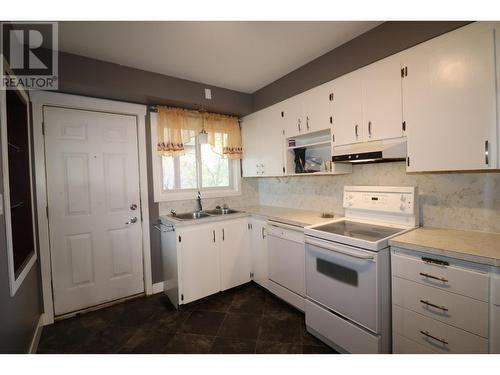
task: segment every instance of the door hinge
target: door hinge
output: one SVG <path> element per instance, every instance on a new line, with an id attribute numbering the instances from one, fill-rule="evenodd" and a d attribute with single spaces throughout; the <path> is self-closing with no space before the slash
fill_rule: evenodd
<path id="1" fill-rule="evenodd" d="M 407 166 L 410 166 L 410 157 L 407 157 Z"/>
<path id="2" fill-rule="evenodd" d="M 184 299 L 184 295 L 182 293 L 181 295 L 181 301 L 185 300 Z"/>
<path id="3" fill-rule="evenodd" d="M 181 241 L 181 237 L 179 234 L 178 238 L 179 244 Z"/>
<path id="4" fill-rule="evenodd" d="M 404 120 L 402 123 L 402 130 L 405 131 L 406 131 L 406 123 Z"/>

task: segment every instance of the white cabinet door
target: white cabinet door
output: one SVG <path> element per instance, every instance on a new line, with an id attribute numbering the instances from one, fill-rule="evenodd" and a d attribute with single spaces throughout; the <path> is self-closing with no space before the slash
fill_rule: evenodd
<path id="1" fill-rule="evenodd" d="M 180 289 L 183 296 L 181 303 L 188 303 L 215 293 L 220 292 L 219 244 L 217 238 L 217 229 L 214 225 L 206 224 L 199 224 L 178 229 L 178 252 L 181 264 L 181 275 L 182 285 Z"/>
<path id="2" fill-rule="evenodd" d="M 283 129 L 285 130 L 285 134 L 286 138 L 295 136 L 300 135 L 306 133 L 306 126 L 304 122 L 303 105 L 303 93 L 290 98 L 280 103 L 280 107 L 283 112 Z"/>
<path id="3" fill-rule="evenodd" d="M 282 120 L 280 116 L 280 112 L 278 106 L 272 106 L 261 111 L 258 136 L 256 140 L 259 153 L 259 160 L 261 171 L 261 176 L 279 176 L 283 175 L 284 159 L 284 140 L 282 124 Z"/>
<path id="4" fill-rule="evenodd" d="M 260 141 L 260 132 L 259 123 L 261 112 L 257 112 L 247 116 L 242 119 L 241 129 L 243 150 L 242 168 L 243 172 L 243 177 L 252 177 L 259 176 L 261 171 L 259 167 L 259 158 L 261 154 L 259 149 Z"/>
<path id="5" fill-rule="evenodd" d="M 220 272 L 221 290 L 225 290 L 245 283 L 250 281 L 251 263 L 249 230 L 247 217 L 239 219 L 224 221 L 217 225 L 218 239 L 220 243 Z"/>
<path id="6" fill-rule="evenodd" d="M 403 64 L 407 69 L 407 75 L 403 79 L 403 118 L 406 123 L 409 164 L 406 170 L 411 172 L 426 171 L 476 170 L 496 168 L 497 161 L 496 146 L 496 115 L 494 38 L 491 24 L 475 23 L 431 40 L 408 50 L 403 53 Z"/>
<path id="7" fill-rule="evenodd" d="M 330 101 L 331 87 L 331 83 L 326 83 L 307 91 L 301 95 L 303 102 L 303 120 L 305 129 L 305 132 L 314 132 L 330 128 L 330 119 L 332 107 L 332 102 Z"/>
<path id="8" fill-rule="evenodd" d="M 402 122 L 401 63 L 401 55 L 397 54 L 372 64 L 362 70 L 363 102 L 363 127 L 364 141 L 369 141 L 403 137 Z"/>
<path id="9" fill-rule="evenodd" d="M 251 242 L 252 266 L 253 280 L 258 284 L 268 289 L 268 262 L 267 241 L 266 236 L 267 224 L 266 220 L 253 218 L 250 220 L 251 226 Z"/>
<path id="10" fill-rule="evenodd" d="M 359 71 L 345 75 L 333 81 L 332 84 L 333 102 L 332 107 L 332 133 L 334 138 L 333 147 L 349 144 L 357 143 L 362 141 L 363 137 L 362 125 L 363 121 L 362 102 L 362 96 L 361 75 Z"/>

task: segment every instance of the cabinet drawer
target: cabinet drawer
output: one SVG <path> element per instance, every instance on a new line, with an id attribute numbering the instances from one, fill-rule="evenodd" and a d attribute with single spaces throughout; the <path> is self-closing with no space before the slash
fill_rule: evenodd
<path id="1" fill-rule="evenodd" d="M 401 253 L 397 251 L 392 251 L 392 275 L 444 290 L 488 302 L 489 298 L 488 291 L 489 275 L 476 270 L 458 267 L 453 264 L 447 266 L 423 261 L 421 257 L 453 262 L 446 258 L 436 257 L 419 253 L 413 255 Z"/>
<path id="2" fill-rule="evenodd" d="M 411 340 L 399 334 L 394 334 L 393 351 L 394 354 L 436 354 L 436 352 L 425 346 L 421 344 Z"/>
<path id="3" fill-rule="evenodd" d="M 395 336 L 400 335 L 436 352 L 441 353 L 457 354 L 462 353 L 488 353 L 488 340 L 470 333 L 426 317 L 409 310 L 401 308 L 397 306 L 393 306 L 393 328 L 395 332 Z M 411 349 L 408 345 L 405 349 Z"/>
<path id="4" fill-rule="evenodd" d="M 403 307 L 448 324 L 484 337 L 488 337 L 488 304 L 483 302 L 423 285 L 393 276 L 393 304 Z"/>

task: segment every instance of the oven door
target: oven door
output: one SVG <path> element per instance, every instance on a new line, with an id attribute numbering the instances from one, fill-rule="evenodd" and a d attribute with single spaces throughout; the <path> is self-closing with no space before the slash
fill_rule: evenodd
<path id="1" fill-rule="evenodd" d="M 377 317 L 378 308 L 377 293 L 377 253 L 329 241 L 306 237 L 306 296 L 311 300 L 315 301 L 333 311 L 378 334 Z"/>

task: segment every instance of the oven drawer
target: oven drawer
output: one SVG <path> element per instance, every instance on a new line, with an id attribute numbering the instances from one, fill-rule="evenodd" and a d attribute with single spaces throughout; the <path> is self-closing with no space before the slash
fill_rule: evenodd
<path id="1" fill-rule="evenodd" d="M 488 337 L 488 303 L 476 300 L 456 294 L 447 292 L 393 276 L 393 304 L 409 309 L 431 318 L 484 337 Z"/>
<path id="2" fill-rule="evenodd" d="M 310 301 L 308 299 L 305 304 L 306 308 L 305 315 L 306 325 L 316 331 L 327 339 L 350 353 L 361 354 L 375 354 L 380 352 L 380 337 L 364 330 L 358 327 L 349 321 L 338 316 Z"/>
<path id="3" fill-rule="evenodd" d="M 440 353 L 456 354 L 465 353 L 488 353 L 488 340 L 473 334 L 429 318 L 409 310 L 394 306 L 393 309 L 393 327 L 395 336 L 400 335 L 434 351 Z M 407 351 L 411 348 L 406 347 Z M 398 349 L 401 350 L 401 344 Z"/>
<path id="4" fill-rule="evenodd" d="M 488 291 L 489 278 L 487 273 L 479 270 L 469 269 L 457 266 L 456 261 L 448 258 L 440 257 L 436 257 L 432 255 L 420 253 L 410 254 L 393 249 L 391 256 L 392 268 L 393 275 L 420 283 L 426 285 L 452 292 L 487 302 L 489 300 Z M 433 260 L 449 262 L 449 265 L 445 265 L 436 263 L 432 263 Z M 422 257 L 429 258 L 429 262 L 422 261 Z"/>

